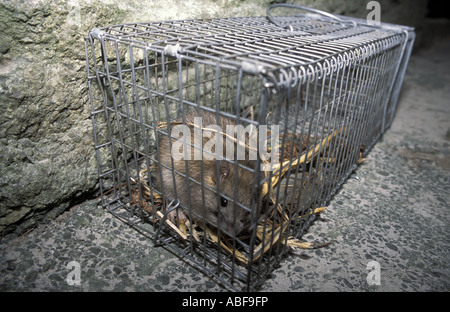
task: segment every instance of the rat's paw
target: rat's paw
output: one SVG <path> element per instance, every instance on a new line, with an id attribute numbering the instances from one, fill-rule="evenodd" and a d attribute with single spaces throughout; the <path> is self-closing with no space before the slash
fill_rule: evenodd
<path id="1" fill-rule="evenodd" d="M 168 218 L 172 223 L 176 223 L 176 222 L 177 217 L 179 221 L 183 222 L 187 220 L 187 218 L 183 211 L 177 209 L 168 213 Z"/>

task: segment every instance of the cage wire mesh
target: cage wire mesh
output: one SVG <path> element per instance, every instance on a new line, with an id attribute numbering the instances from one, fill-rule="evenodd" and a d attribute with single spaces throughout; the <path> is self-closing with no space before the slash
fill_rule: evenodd
<path id="1" fill-rule="evenodd" d="M 392 122 L 401 86 L 415 36 L 412 28 L 390 24 L 370 25 L 363 20 L 339 16 L 303 7 L 293 15 L 271 16 L 271 6 L 266 17 L 248 17 L 132 23 L 92 29 L 85 41 L 88 84 L 100 189 L 103 207 L 159 244 L 167 246 L 227 288 L 254 290 L 286 255 L 289 248 L 301 246 L 300 239 L 314 219 L 372 146 Z M 175 125 L 187 125 L 186 129 L 207 131 L 207 125 L 240 125 L 245 134 L 244 155 L 249 158 L 251 130 L 254 126 L 266 140 L 256 147 L 256 158 L 243 160 L 231 158 L 208 160 L 203 154 L 203 160 L 188 160 L 188 152 L 196 153 L 200 145 L 187 142 L 193 134 L 175 133 Z M 184 159 L 172 160 L 170 150 L 183 138 Z M 227 149 L 235 156 L 240 142 L 235 140 Z M 226 139 L 224 129 L 213 137 Z M 204 118 L 202 124 L 194 123 L 197 116 Z M 215 149 L 221 149 L 218 140 Z"/>

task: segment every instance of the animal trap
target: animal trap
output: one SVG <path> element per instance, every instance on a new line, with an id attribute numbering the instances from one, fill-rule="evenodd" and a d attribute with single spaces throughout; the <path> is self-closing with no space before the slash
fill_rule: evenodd
<path id="1" fill-rule="evenodd" d="M 370 25 L 364 20 L 334 15 L 302 6 L 280 16 L 272 16 L 271 10 L 286 4 L 269 7 L 267 17 L 246 17 L 131 23 L 92 29 L 85 41 L 88 86 L 102 206 L 161 245 L 167 246 L 228 288 L 254 290 L 287 254 L 289 248 L 313 248 L 319 246 L 303 242 L 301 238 L 318 213 L 323 212 L 330 199 L 392 122 L 415 35 L 413 28 L 389 24 Z"/>

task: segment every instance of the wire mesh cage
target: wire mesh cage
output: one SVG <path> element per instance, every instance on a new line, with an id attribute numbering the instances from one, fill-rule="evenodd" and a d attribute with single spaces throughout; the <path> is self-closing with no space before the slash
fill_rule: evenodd
<path id="1" fill-rule="evenodd" d="M 368 25 L 366 21 L 299 7 L 302 11 L 290 16 L 271 16 L 270 7 L 267 17 L 250 17 L 172 21 L 124 24 L 92 29 L 85 41 L 88 84 L 100 189 L 103 207 L 160 244 L 170 248 L 220 283 L 232 289 L 254 290 L 299 241 L 311 223 L 377 140 L 392 122 L 403 78 L 415 36 L 412 28 L 390 24 Z"/>

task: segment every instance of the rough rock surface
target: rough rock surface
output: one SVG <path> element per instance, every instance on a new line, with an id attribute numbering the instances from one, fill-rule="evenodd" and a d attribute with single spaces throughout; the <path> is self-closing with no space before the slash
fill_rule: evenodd
<path id="1" fill-rule="evenodd" d="M 335 241 L 331 246 L 318 249 L 297 251 L 282 261 L 281 265 L 262 286 L 262 291 L 435 291 L 448 292 L 450 288 L 450 270 L 448 264 L 450 245 L 448 226 L 450 222 L 448 191 L 450 187 L 450 107 L 448 103 L 450 81 L 448 52 L 450 43 L 448 39 L 439 42 L 438 48 L 428 49 L 413 56 L 406 75 L 397 114 L 391 127 L 369 153 L 366 161 L 354 172 L 361 180 L 349 179 L 334 197 L 325 213 L 313 223 L 304 239 L 311 242 Z M 47 225 L 41 224 L 36 230 L 17 238 L 5 237 L 0 243 L 0 291 L 213 291 L 224 290 L 220 286 L 164 248 L 154 246 L 150 240 L 97 206 L 97 201 L 91 200 L 74 207 Z M 374 260 L 379 264 L 380 285 L 367 283 L 372 268 L 368 264 Z M 71 261 L 79 262 L 79 285 L 67 283 L 73 278 Z M 284 295 L 281 301 L 292 299 L 292 303 L 298 303 L 299 295 L 294 294 L 295 298 Z M 181 302 L 174 302 L 169 302 L 181 306 Z"/>
<path id="2" fill-rule="evenodd" d="M 0 175 L 0 236 L 10 233 L 19 234 L 41 222 L 50 220 L 72 205 L 93 196 L 97 189 L 97 173 L 86 81 L 84 38 L 93 27 L 130 22 L 236 16 L 265 15 L 266 8 L 272 1 L 219 1 L 203 0 L 171 1 L 108 1 L 75 0 L 64 2 L 52 0 L 14 1 L 1 0 L 0 5 Z M 425 1 L 399 1 L 392 4 L 387 1 L 381 1 L 383 21 L 414 25 L 418 25 L 425 12 Z M 367 13 L 366 1 L 332 1 L 318 0 L 296 2 L 340 14 L 345 14 L 364 18 Z M 409 10 L 402 10 L 407 2 Z"/>

